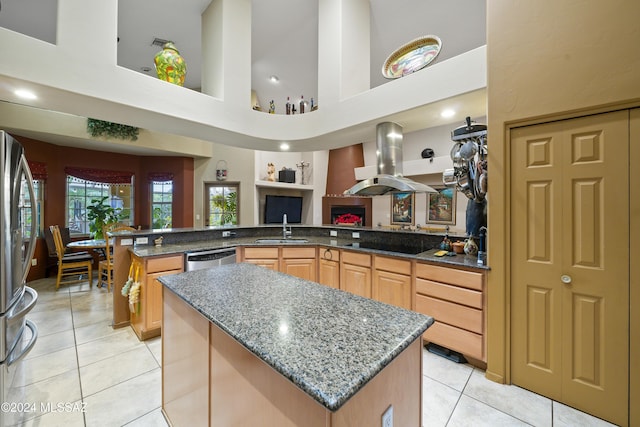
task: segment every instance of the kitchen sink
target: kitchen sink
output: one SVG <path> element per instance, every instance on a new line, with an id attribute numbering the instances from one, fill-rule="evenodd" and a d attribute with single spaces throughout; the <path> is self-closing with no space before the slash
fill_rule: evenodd
<path id="1" fill-rule="evenodd" d="M 266 244 L 291 244 L 308 243 L 308 239 L 300 239 L 296 238 L 280 239 L 266 238 L 264 239 L 259 239 L 255 240 L 255 243 Z"/>

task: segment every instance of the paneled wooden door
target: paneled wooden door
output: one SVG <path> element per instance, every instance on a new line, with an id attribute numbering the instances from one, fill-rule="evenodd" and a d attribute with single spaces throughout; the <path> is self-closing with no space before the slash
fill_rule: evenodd
<path id="1" fill-rule="evenodd" d="M 622 111 L 514 129 L 511 137 L 512 169 L 510 206 L 511 224 L 511 374 L 513 383 L 620 425 L 628 424 L 629 350 L 629 258 L 627 246 L 629 227 L 629 112 Z"/>

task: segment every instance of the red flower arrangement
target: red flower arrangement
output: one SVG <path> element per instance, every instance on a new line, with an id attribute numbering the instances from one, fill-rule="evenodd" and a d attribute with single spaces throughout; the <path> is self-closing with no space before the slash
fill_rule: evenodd
<path id="1" fill-rule="evenodd" d="M 346 214 L 339 215 L 339 216 L 335 218 L 334 223 L 337 224 L 353 224 L 357 225 L 361 223 L 361 217 L 350 213 L 346 213 Z"/>

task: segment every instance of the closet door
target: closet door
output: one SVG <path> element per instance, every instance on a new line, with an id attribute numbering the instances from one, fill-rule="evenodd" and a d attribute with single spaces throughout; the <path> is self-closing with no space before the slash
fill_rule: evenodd
<path id="1" fill-rule="evenodd" d="M 512 160 L 511 199 L 511 334 L 512 382 L 516 384 L 623 426 L 628 423 L 629 323 L 629 257 L 627 245 L 629 233 L 629 111 L 622 111 L 514 129 L 511 141 Z"/>

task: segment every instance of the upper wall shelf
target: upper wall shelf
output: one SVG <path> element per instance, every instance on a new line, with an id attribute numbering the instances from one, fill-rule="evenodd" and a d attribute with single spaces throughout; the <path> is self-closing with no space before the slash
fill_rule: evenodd
<path id="1" fill-rule="evenodd" d="M 305 185 L 292 183 L 276 182 L 267 181 L 261 180 L 257 180 L 255 183 L 256 187 L 267 188 L 288 189 L 292 189 L 304 191 L 313 191 L 314 189 L 313 185 Z"/>

